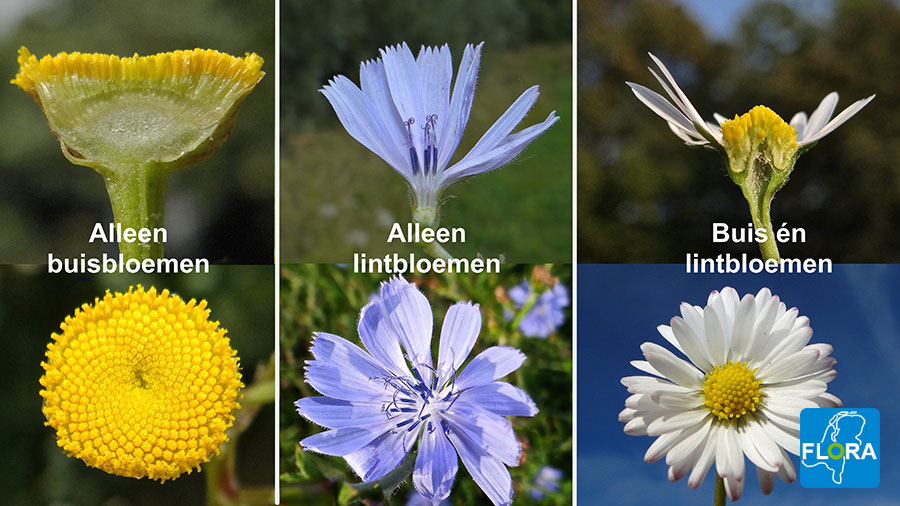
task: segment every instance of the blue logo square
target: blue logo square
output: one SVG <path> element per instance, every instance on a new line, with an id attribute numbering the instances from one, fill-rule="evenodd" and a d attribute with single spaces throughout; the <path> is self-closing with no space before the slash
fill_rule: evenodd
<path id="1" fill-rule="evenodd" d="M 801 411 L 800 424 L 801 464 L 798 469 L 801 486 L 808 488 L 876 488 L 880 481 L 880 412 L 874 408 L 808 408 Z"/>

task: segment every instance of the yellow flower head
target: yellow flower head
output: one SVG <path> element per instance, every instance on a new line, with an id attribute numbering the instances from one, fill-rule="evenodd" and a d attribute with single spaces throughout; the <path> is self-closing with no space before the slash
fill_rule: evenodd
<path id="1" fill-rule="evenodd" d="M 759 104 L 746 113 L 723 122 L 721 128 L 724 148 L 729 158 L 729 169 L 736 172 L 742 172 L 759 160 L 779 171 L 792 170 L 799 148 L 796 129 L 787 123 L 773 111 Z"/>
<path id="2" fill-rule="evenodd" d="M 185 301 L 164 289 L 160 294 L 152 286 L 148 292 L 139 285 L 125 293 L 106 293 L 103 299 L 95 299 L 94 305 L 85 304 L 60 325 L 62 333 L 52 335 L 42 366 L 45 372 L 40 381 L 47 426 L 55 428 L 58 444 L 68 455 L 80 458 L 88 465 L 112 474 L 136 478 L 147 477 L 164 481 L 191 471 L 210 459 L 227 439 L 225 432 L 233 423 L 242 385 L 236 353 L 218 322 L 210 321 L 206 301 Z"/>
<path id="3" fill-rule="evenodd" d="M 42 108 L 54 133 L 59 137 L 64 154 L 74 163 L 112 171 L 153 163 L 176 168 L 194 163 L 210 155 L 233 130 L 238 105 L 265 74 L 260 70 L 264 60 L 253 53 L 240 58 L 216 51 L 199 49 L 130 57 L 101 54 L 63 53 L 38 59 L 22 46 L 17 59 L 21 70 L 11 82 L 30 94 Z"/>

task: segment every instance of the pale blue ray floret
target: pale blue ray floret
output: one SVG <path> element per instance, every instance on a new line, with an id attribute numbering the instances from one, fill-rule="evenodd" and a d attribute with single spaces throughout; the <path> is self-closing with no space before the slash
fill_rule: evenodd
<path id="1" fill-rule="evenodd" d="M 415 490 L 412 490 L 408 495 L 407 499 L 406 506 L 434 506 L 433 502 L 426 499 Z M 436 506 L 452 506 L 452 505 L 449 499 L 444 499 Z"/>
<path id="2" fill-rule="evenodd" d="M 412 191 L 414 221 L 430 226 L 437 225 L 440 197 L 443 190 L 463 178 L 496 169 L 511 161 L 536 138 L 559 119 L 554 111 L 542 122 L 512 133 L 534 104 L 539 94 L 538 85 L 527 89 L 492 126 L 463 158 L 450 166 L 450 161 L 460 142 L 472 107 L 483 44 L 466 46 L 451 94 L 452 64 L 449 46 L 422 47 L 415 58 L 406 42 L 380 50 L 381 58 L 361 63 L 359 88 L 344 75 L 337 75 L 320 90 L 330 102 L 344 127 L 351 136 L 380 157 L 405 178 Z"/>
<path id="3" fill-rule="evenodd" d="M 487 348 L 462 367 L 473 348 L 482 326 L 479 305 L 461 301 L 448 309 L 441 330 L 438 361 L 435 368 L 431 352 L 433 317 L 429 302 L 416 286 L 397 276 L 381 286 L 380 294 L 361 310 L 358 330 L 364 349 L 336 335 L 315 332 L 311 350 L 314 359 L 306 362 L 306 381 L 323 396 L 306 397 L 295 402 L 299 413 L 311 421 L 329 429 L 300 441 L 305 450 L 342 457 L 365 483 L 378 480 L 397 467 L 418 441 L 413 474 L 414 487 L 429 503 L 438 504 L 449 496 L 458 468 L 457 455 L 477 484 L 496 506 L 512 503 L 512 481 L 506 466 L 517 466 L 521 449 L 507 416 L 533 416 L 539 411 L 526 392 L 500 379 L 519 368 L 526 357 L 516 348 L 497 346 Z"/>
<path id="4" fill-rule="evenodd" d="M 534 303 L 519 323 L 518 327 L 524 336 L 529 337 L 546 338 L 565 322 L 565 313 L 562 309 L 570 305 L 568 290 L 562 283 L 558 282 L 546 290 Z M 522 283 L 509 289 L 507 293 L 517 309 L 523 309 L 531 295 L 532 287 L 526 279 Z M 512 320 L 514 315 L 508 314 L 507 319 Z"/>

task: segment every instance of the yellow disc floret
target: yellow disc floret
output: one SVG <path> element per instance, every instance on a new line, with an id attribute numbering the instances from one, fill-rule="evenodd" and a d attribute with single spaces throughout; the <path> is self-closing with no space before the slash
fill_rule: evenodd
<path id="1" fill-rule="evenodd" d="M 234 87 L 252 88 L 265 74 L 260 70 L 264 60 L 254 53 L 248 53 L 245 58 L 236 57 L 211 49 L 181 50 L 147 56 L 120 57 L 116 55 L 95 53 L 63 52 L 53 56 L 48 55 L 38 59 L 23 46 L 19 49 L 18 60 L 20 70 L 11 82 L 37 98 L 36 87 L 56 79 L 67 78 L 134 81 L 172 79 L 180 78 L 198 80 L 203 76 L 213 76 L 230 81 Z"/>
<path id="2" fill-rule="evenodd" d="M 210 321 L 206 301 L 185 301 L 164 289 L 160 294 L 152 286 L 147 292 L 139 285 L 125 293 L 107 293 L 91 305 L 85 304 L 60 325 L 61 333 L 52 335 L 42 367 L 46 371 L 40 380 L 46 424 L 56 429 L 57 443 L 70 456 L 78 457 L 88 465 L 116 475 L 138 478 L 147 477 L 164 481 L 192 471 L 219 451 L 219 446 L 227 440 L 226 429 L 232 425 L 242 385 L 236 353 L 218 322 Z"/>
<path id="3" fill-rule="evenodd" d="M 792 166 L 793 158 L 798 149 L 796 130 L 770 109 L 762 105 L 758 105 L 745 114 L 723 122 L 721 126 L 721 130 L 726 152 L 728 153 L 731 169 L 740 173 L 759 158 L 779 170 L 784 170 Z"/>
<path id="4" fill-rule="evenodd" d="M 146 56 L 121 57 L 108 54 L 72 52 L 37 58 L 23 46 L 18 53 L 19 71 L 11 82 L 30 94 L 45 113 L 51 129 L 62 142 L 63 153 L 74 163 L 108 171 L 133 170 L 136 165 L 159 164 L 173 170 L 202 160 L 219 147 L 234 129 L 238 106 L 264 75 L 262 58 L 252 52 L 240 58 L 210 49 L 182 50 Z"/>
<path id="5" fill-rule="evenodd" d="M 761 381 L 756 379 L 754 375 L 756 369 L 750 370 L 745 362 L 728 362 L 723 366 L 715 366 L 712 372 L 707 373 L 703 388 L 706 408 L 721 421 L 736 420 L 756 410 L 762 397 Z"/>

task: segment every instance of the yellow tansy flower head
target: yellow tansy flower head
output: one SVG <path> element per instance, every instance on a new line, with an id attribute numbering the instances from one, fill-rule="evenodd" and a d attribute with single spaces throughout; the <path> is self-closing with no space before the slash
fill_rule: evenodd
<path id="1" fill-rule="evenodd" d="M 154 163 L 171 169 L 194 163 L 210 155 L 233 131 L 238 106 L 264 75 L 261 69 L 264 60 L 254 53 L 241 58 L 208 49 L 184 50 L 145 56 L 122 57 L 104 54 L 64 53 L 39 59 L 22 46 L 18 58 L 20 70 L 11 82 L 30 94 L 43 110 L 53 131 L 60 139 L 63 152 L 73 163 L 90 166 L 103 172 L 127 170 L 135 166 Z"/>
<path id="2" fill-rule="evenodd" d="M 68 455 L 80 458 L 88 465 L 116 475 L 165 481 L 191 471 L 210 459 L 227 439 L 225 430 L 233 424 L 242 385 L 236 353 L 218 322 L 210 321 L 206 301 L 185 301 L 164 289 L 160 294 L 152 286 L 147 292 L 139 285 L 125 293 L 107 293 L 92 305 L 84 304 L 60 325 L 61 334 L 52 334 L 42 366 L 46 373 L 40 378 L 46 423 L 56 430 L 58 444 Z"/>

